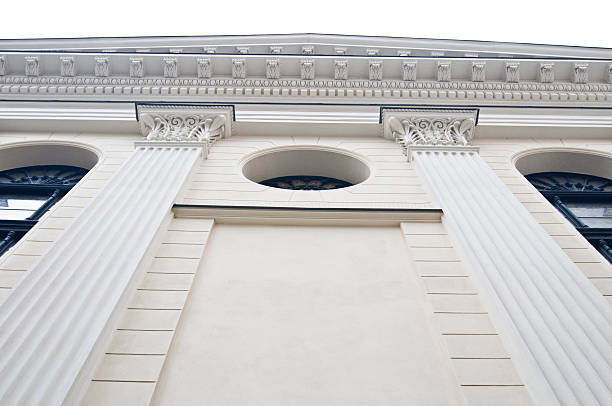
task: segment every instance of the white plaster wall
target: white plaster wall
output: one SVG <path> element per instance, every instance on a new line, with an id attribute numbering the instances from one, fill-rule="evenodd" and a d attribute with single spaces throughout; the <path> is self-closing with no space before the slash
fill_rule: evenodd
<path id="1" fill-rule="evenodd" d="M 338 227 L 237 225 L 221 224 L 214 227 L 182 315 L 153 399 L 154 405 L 305 405 L 322 404 L 345 405 L 394 405 L 403 404 L 436 405 L 464 404 L 445 349 L 434 325 L 433 314 L 408 256 L 402 233 L 398 227 Z"/>
<path id="2" fill-rule="evenodd" d="M 61 200 L 44 215 L 35 227 L 31 230 L 14 246 L 0 258 L 0 302 L 10 294 L 12 288 L 35 263 L 53 244 L 60 235 L 98 194 L 107 182 L 120 166 L 132 153 L 134 149 L 134 141 L 139 140 L 140 136 L 127 134 L 101 134 L 34 132 L 30 133 L 18 132 L 5 132 L 0 134 L 0 145 L 8 146 L 25 142 L 71 142 L 88 145 L 99 150 L 101 154 L 98 164 Z"/>
<path id="3" fill-rule="evenodd" d="M 208 157 L 195 171 L 179 203 L 192 204 L 223 205 L 287 206 L 302 207 L 378 207 L 401 208 L 427 208 L 434 207 L 420 180 L 398 145 L 375 135 L 366 138 L 362 137 L 268 136 L 263 135 L 256 137 L 245 134 L 218 141 L 212 148 Z M 252 154 L 271 149 L 291 146 L 328 147 L 340 149 L 357 155 L 367 162 L 372 172 L 370 178 L 364 182 L 348 188 L 326 191 L 295 191 L 272 188 L 254 183 L 243 176 L 240 164 Z"/>
<path id="4" fill-rule="evenodd" d="M 532 214 L 541 225 L 557 242 L 573 262 L 578 266 L 605 297 L 612 303 L 612 265 L 578 233 L 575 229 L 523 176 L 516 168 L 514 164 L 514 159 L 527 151 L 553 149 L 572 151 L 582 150 L 608 154 L 612 159 L 612 136 L 608 139 L 586 139 L 580 138 L 580 131 L 576 129 L 576 137 L 555 139 L 548 137 L 536 138 L 506 138 L 494 139 L 490 138 L 476 139 L 472 144 L 480 146 L 480 154 L 499 177 L 516 197 Z M 605 178 L 608 174 L 599 174 Z"/>

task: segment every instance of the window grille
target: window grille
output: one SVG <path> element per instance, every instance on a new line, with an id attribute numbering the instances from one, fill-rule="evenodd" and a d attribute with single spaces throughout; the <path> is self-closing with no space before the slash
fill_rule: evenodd
<path id="1" fill-rule="evenodd" d="M 572 224 L 608 261 L 612 262 L 612 180 L 600 177 L 575 173 L 557 172 L 548 172 L 527 175 L 526 177 L 538 190 L 544 196 L 569 220 Z"/>

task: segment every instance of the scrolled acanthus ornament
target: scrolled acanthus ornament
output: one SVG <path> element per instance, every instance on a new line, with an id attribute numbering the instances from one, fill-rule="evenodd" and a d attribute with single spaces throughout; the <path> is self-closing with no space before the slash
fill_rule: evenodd
<path id="1" fill-rule="evenodd" d="M 231 126 L 229 112 L 221 109 L 201 111 L 167 111 L 172 109 L 165 109 L 156 111 L 139 111 L 139 120 L 142 132 L 147 142 L 151 144 L 166 144 L 178 146 L 182 144 L 191 145 L 201 145 L 204 149 L 204 156 L 206 156 L 210 147 L 219 139 L 228 135 L 227 126 Z"/>
<path id="2" fill-rule="evenodd" d="M 394 139 L 402 148 L 405 154 L 410 158 L 410 150 L 428 148 L 438 150 L 445 148 L 452 150 L 459 148 L 470 148 L 469 143 L 474 135 L 476 120 L 476 112 L 467 110 L 426 110 L 384 109 L 384 138 Z"/>

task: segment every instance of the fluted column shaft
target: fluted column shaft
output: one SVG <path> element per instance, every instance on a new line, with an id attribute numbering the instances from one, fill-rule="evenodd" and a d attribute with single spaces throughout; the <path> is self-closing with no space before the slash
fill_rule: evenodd
<path id="1" fill-rule="evenodd" d="M 157 230 L 167 216 L 176 196 L 202 151 L 199 146 L 150 147 L 139 146 L 99 194 L 15 288 L 13 292 L 0 307 L 0 405 L 61 405 L 70 402 L 74 384 L 135 272 Z"/>
<path id="2" fill-rule="evenodd" d="M 503 319 L 500 328 L 524 354 L 520 354 L 514 359 L 523 359 L 528 365 L 517 362 L 519 368 L 535 370 L 535 374 L 527 372 L 537 381 L 538 370 L 543 378 L 532 387 L 537 404 L 590 405 L 612 405 L 612 308 L 594 286 L 516 198 L 476 152 L 456 152 L 449 148 L 432 148 L 411 152 L 411 158 L 425 180 L 428 188 L 445 212 L 445 221 L 460 243 L 475 275 Z"/>

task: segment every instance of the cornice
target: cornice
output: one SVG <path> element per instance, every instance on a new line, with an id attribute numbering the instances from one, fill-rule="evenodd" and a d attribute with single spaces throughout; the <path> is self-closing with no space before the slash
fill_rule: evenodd
<path id="1" fill-rule="evenodd" d="M 205 99 L 258 100 L 283 100 L 300 101 L 318 99 L 352 101 L 366 100 L 373 101 L 405 100 L 449 104 L 475 103 L 486 104 L 503 103 L 612 106 L 612 62 L 597 60 L 494 59 L 460 58 L 362 57 L 303 55 L 236 55 L 112 54 L 22 53 L 0 53 L 0 96 L 6 99 L 35 98 L 149 101 L 201 101 Z"/>

